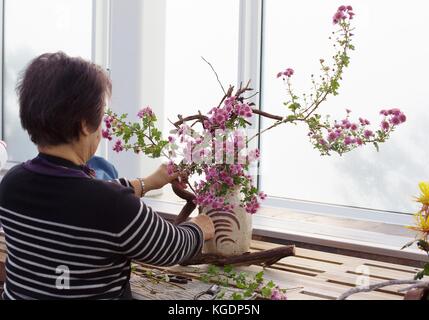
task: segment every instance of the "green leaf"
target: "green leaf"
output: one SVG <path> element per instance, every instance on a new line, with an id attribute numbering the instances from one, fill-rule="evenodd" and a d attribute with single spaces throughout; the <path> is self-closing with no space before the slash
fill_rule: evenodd
<path id="1" fill-rule="evenodd" d="M 200 278 L 201 281 L 205 283 L 206 283 L 210 282 L 210 278 L 209 275 L 205 274 L 203 274 Z"/>
<path id="2" fill-rule="evenodd" d="M 296 111 L 297 110 L 301 108 L 301 105 L 298 103 L 293 103 L 287 107 L 291 110 L 291 111 L 295 113 Z"/>
<path id="3" fill-rule="evenodd" d="M 417 243 L 417 245 L 419 249 L 424 251 L 428 253 L 429 253 L 429 243 L 427 241 L 423 240 L 419 240 Z"/>
<path id="4" fill-rule="evenodd" d="M 423 269 L 422 271 L 418 272 L 415 276 L 414 279 L 416 280 L 420 280 L 424 277 L 425 273 Z"/>
<path id="5" fill-rule="evenodd" d="M 216 297 L 216 299 L 220 299 L 219 300 L 223 299 L 225 295 L 225 291 L 222 290 Z"/>
<path id="6" fill-rule="evenodd" d="M 263 280 L 264 273 L 265 272 L 261 271 L 255 275 L 255 278 L 256 282 L 260 283 L 264 281 Z"/>
<path id="7" fill-rule="evenodd" d="M 243 300 L 243 298 L 242 294 L 237 293 L 233 293 L 232 296 L 233 300 Z"/>
<path id="8" fill-rule="evenodd" d="M 272 293 L 272 289 L 267 287 L 265 287 L 261 289 L 261 293 L 264 298 L 271 298 Z"/>
<path id="9" fill-rule="evenodd" d="M 219 268 L 217 266 L 211 265 L 208 268 L 207 273 L 211 275 L 218 275 L 219 271 Z"/>
<path id="10" fill-rule="evenodd" d="M 254 291 L 249 289 L 244 292 L 244 297 L 248 297 L 247 298 L 252 296 Z"/>
<path id="11" fill-rule="evenodd" d="M 429 276 L 429 263 L 426 263 L 423 270 L 422 270 L 416 274 L 414 279 L 416 280 L 420 280 L 425 276 Z"/>
<path id="12" fill-rule="evenodd" d="M 412 246 L 413 244 L 417 242 L 417 240 L 412 240 L 414 241 L 409 242 L 402 247 L 401 250 L 403 250 L 407 248 Z"/>
<path id="13" fill-rule="evenodd" d="M 424 267 L 424 274 L 425 276 L 429 276 L 429 263 L 426 263 Z"/>
<path id="14" fill-rule="evenodd" d="M 286 121 L 291 122 L 295 121 L 296 119 L 297 121 L 297 116 L 293 115 L 291 115 L 287 117 L 286 120 Z"/>
<path id="15" fill-rule="evenodd" d="M 228 265 L 224 266 L 224 271 L 225 273 L 229 273 L 233 272 L 233 267 L 231 265 Z"/>

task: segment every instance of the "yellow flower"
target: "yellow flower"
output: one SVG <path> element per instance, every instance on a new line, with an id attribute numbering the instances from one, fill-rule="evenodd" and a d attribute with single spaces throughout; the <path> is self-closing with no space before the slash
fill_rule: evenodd
<path id="1" fill-rule="evenodd" d="M 416 222 L 415 226 L 407 226 L 407 228 L 415 231 L 423 233 L 423 234 L 426 238 L 429 234 L 429 216 L 427 216 L 421 213 L 417 213 L 414 217 L 415 217 Z"/>
<path id="2" fill-rule="evenodd" d="M 427 182 L 420 182 L 419 185 L 420 191 L 421 189 L 421 195 L 415 199 L 419 202 L 425 206 L 429 206 L 429 183 Z"/>

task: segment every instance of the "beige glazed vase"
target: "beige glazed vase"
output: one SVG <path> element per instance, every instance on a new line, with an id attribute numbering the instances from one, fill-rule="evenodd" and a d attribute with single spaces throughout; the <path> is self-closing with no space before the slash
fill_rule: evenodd
<path id="1" fill-rule="evenodd" d="M 215 254 L 225 256 L 234 256 L 241 255 L 249 251 L 252 238 L 252 215 L 246 212 L 244 208 L 240 207 L 240 192 L 235 192 L 229 199 L 229 203 L 234 204 L 235 209 L 232 211 L 219 210 L 219 209 L 206 208 L 202 209 L 201 214 L 208 215 L 212 220 L 215 226 L 215 234 L 213 239 L 206 242 L 203 248 L 203 253 Z"/>

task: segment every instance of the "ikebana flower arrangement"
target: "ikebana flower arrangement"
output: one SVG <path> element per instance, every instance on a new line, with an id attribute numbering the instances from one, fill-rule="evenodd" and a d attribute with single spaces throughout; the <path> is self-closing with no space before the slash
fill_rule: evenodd
<path id="1" fill-rule="evenodd" d="M 249 101 L 253 95 L 249 82 L 245 85 L 240 85 L 237 90 L 231 85 L 226 91 L 220 83 L 224 94 L 219 103 L 206 114 L 197 110 L 195 115 L 185 116 L 179 115 L 177 121 L 172 122 L 171 136 L 163 139 L 161 130 L 157 128 L 157 118 L 151 108 L 147 107 L 138 112 L 138 121 L 129 122 L 126 115 L 119 115 L 110 110 L 106 112 L 104 138 L 111 140 L 115 139 L 113 148 L 116 152 L 131 151 L 155 158 L 162 157 L 168 160 L 171 173 L 178 171 L 186 173 L 190 177 L 188 185 L 194 196 L 193 203 L 199 207 L 200 213 L 210 215 L 214 220 L 216 228 L 216 236 L 211 245 L 206 248 L 209 252 L 214 252 L 225 255 L 238 255 L 248 251 L 251 237 L 251 215 L 258 212 L 261 200 L 265 199 L 266 195 L 256 187 L 250 173 L 251 166 L 259 161 L 260 153 L 259 149 L 248 149 L 252 141 L 262 134 L 279 126 L 291 124 L 301 124 L 307 126 L 310 143 L 324 156 L 335 154 L 342 155 L 364 145 L 373 144 L 378 150 L 379 144 L 387 141 L 396 127 L 406 121 L 406 117 L 398 108 L 386 108 L 380 112 L 382 119 L 375 129 L 366 118 L 352 120 L 351 111 L 347 108 L 344 119 L 332 121 L 329 115 L 323 116 L 320 112 L 321 107 L 329 97 L 338 95 L 343 74 L 350 61 L 349 52 L 354 50 L 352 21 L 355 15 L 352 6 L 340 6 L 331 20 L 337 29 L 330 38 L 334 43 L 335 52 L 331 65 L 324 59 L 320 59 L 321 74 L 319 78 L 311 75 L 312 92 L 300 96 L 295 93 L 292 84 L 295 71 L 290 68 L 278 73 L 277 77 L 285 83 L 288 99 L 279 110 L 280 115 L 274 115 L 262 111 Z M 249 128 L 256 117 L 264 117 L 273 121 L 272 126 L 254 135 L 249 135 Z"/>

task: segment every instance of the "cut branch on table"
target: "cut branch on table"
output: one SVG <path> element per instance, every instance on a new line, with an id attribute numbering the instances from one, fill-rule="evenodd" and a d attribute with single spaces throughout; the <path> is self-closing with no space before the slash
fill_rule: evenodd
<path id="1" fill-rule="evenodd" d="M 228 257 L 214 254 L 201 254 L 192 259 L 181 264 L 184 266 L 192 265 L 211 264 L 220 266 L 224 266 L 228 265 L 235 266 L 261 265 L 265 267 L 270 266 L 274 264 L 283 258 L 295 255 L 295 246 L 282 246 L 273 249 L 254 252 L 250 253 L 246 253 L 238 256 L 232 256 Z"/>
<path id="2" fill-rule="evenodd" d="M 400 292 L 410 290 L 410 288 L 419 288 L 422 286 L 424 287 L 429 285 L 429 282 L 425 282 L 417 280 L 410 279 L 408 280 L 391 280 L 367 286 L 361 286 L 353 288 L 349 290 L 340 296 L 337 300 L 344 300 L 348 298 L 350 296 L 358 293 L 365 292 L 369 292 L 377 290 L 385 287 L 397 285 L 402 285 L 409 284 L 414 286 L 410 287 L 397 291 Z"/>

